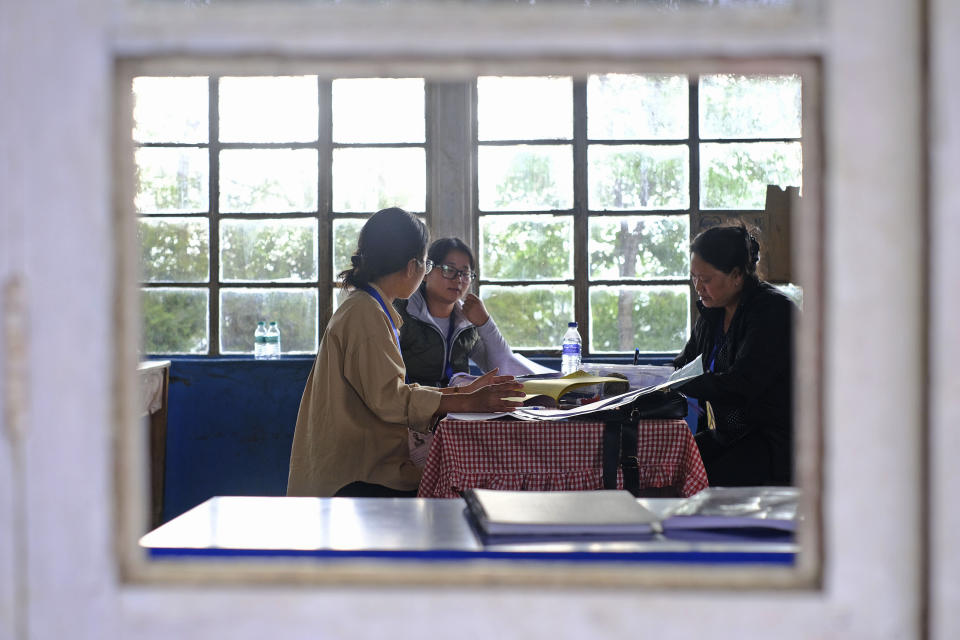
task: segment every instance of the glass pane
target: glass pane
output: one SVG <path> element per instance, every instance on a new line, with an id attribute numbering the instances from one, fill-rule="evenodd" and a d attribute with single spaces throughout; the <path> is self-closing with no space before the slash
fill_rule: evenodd
<path id="1" fill-rule="evenodd" d="M 588 138 L 593 140 L 628 139 L 684 139 L 688 137 L 688 78 L 684 75 L 639 75 L 608 74 L 590 76 L 587 85 Z"/>
<path id="2" fill-rule="evenodd" d="M 138 184 L 135 199 L 136 210 L 141 213 L 182 213 L 207 212 L 209 208 L 209 168 L 208 153 L 207 149 L 185 148 L 139 148 L 135 154 L 136 171 Z"/>
<path id="3" fill-rule="evenodd" d="M 799 75 L 748 75 L 704 75 L 700 80 L 699 102 L 700 106 L 700 138 L 798 138 L 801 134 L 801 80 Z"/>
<path id="4" fill-rule="evenodd" d="M 689 272 L 689 218 L 685 216 L 658 216 L 594 217 L 589 220 L 589 239 L 590 279 L 607 279 L 687 277 Z"/>
<path id="5" fill-rule="evenodd" d="M 574 319 L 573 288 L 565 285 L 539 285 L 520 287 L 494 286 L 486 285 L 480 288 L 480 296 L 507 342 L 515 349 L 528 348 L 546 349 L 558 351 L 568 323 Z"/>
<path id="6" fill-rule="evenodd" d="M 358 149 L 334 149 L 333 154 L 333 207 L 336 212 L 374 212 L 384 208 L 396 206 L 411 212 L 424 212 L 426 200 L 426 173 L 425 150 L 421 148 L 390 148 Z"/>
<path id="7" fill-rule="evenodd" d="M 801 185 L 802 156 L 800 143 L 759 142 L 755 143 L 700 144 L 701 166 L 701 207 L 707 209 L 761 209 L 765 207 L 767 184 L 783 187 Z"/>
<path id="8" fill-rule="evenodd" d="M 206 219 L 184 218 L 162 218 L 160 219 L 139 219 L 138 224 L 138 233 L 141 249 L 141 276 L 144 282 L 207 282 L 209 278 L 209 240 L 208 223 Z"/>
<path id="9" fill-rule="evenodd" d="M 139 142 L 189 143 L 208 143 L 208 79 L 204 77 L 138 77 L 133 79 L 132 87 L 134 100 L 134 122 L 133 139 Z"/>
<path id="10" fill-rule="evenodd" d="M 634 145 L 626 146 L 594 145 L 588 146 L 589 206 L 594 210 L 685 209 L 689 207 L 689 148 L 685 145 L 653 146 Z"/>
<path id="11" fill-rule="evenodd" d="M 477 79 L 478 102 L 478 140 L 504 140 L 573 139 L 572 88 L 572 79 L 568 77 L 481 77 Z"/>
<path id="12" fill-rule="evenodd" d="M 143 351 L 148 354 L 204 354 L 208 352 L 208 289 L 160 288 L 142 289 Z"/>
<path id="13" fill-rule="evenodd" d="M 423 79 L 378 79 L 339 79 L 332 82 L 332 97 L 333 141 L 337 143 L 425 142 L 425 92 Z"/>
<path id="14" fill-rule="evenodd" d="M 317 349 L 317 289 L 220 289 L 220 331 L 221 353 L 253 353 L 254 340 L 253 335 L 259 321 L 271 322 L 276 320 L 281 333 L 281 349 L 283 354 L 294 353 L 315 353 Z"/>
<path id="15" fill-rule="evenodd" d="M 219 80 L 219 139 L 224 142 L 306 142 L 318 140 L 318 89 L 316 76 L 296 76 L 292 77 L 224 77 Z"/>
<path id="16" fill-rule="evenodd" d="M 317 280 L 317 261 L 316 252 L 317 222 L 315 218 L 294 220 L 222 220 L 220 226 L 220 276 L 222 282 L 251 281 L 276 282 L 300 282 Z"/>
<path id="17" fill-rule="evenodd" d="M 316 150 L 306 149 L 293 150 L 285 149 L 252 149 L 248 150 L 225 150 L 220 152 L 220 212 L 261 213 L 305 211 L 316 211 L 318 180 L 318 159 Z"/>
<path id="18" fill-rule="evenodd" d="M 527 145 L 504 147 L 479 147 L 478 152 L 478 184 L 480 209 L 486 211 L 562 210 L 573 208 L 573 170 L 572 147 L 567 145 L 532 146 Z"/>
<path id="19" fill-rule="evenodd" d="M 676 352 L 683 348 L 689 333 L 689 285 L 665 286 L 593 287 L 590 291 L 590 353 L 613 352 L 631 352 L 638 347 L 643 352 Z"/>
<path id="20" fill-rule="evenodd" d="M 365 219 L 339 219 L 332 222 L 333 240 L 333 271 L 334 277 L 351 266 L 350 258 L 357 250 L 359 234 Z"/>
<path id="21" fill-rule="evenodd" d="M 480 217 L 480 260 L 479 271 L 482 278 L 489 280 L 546 280 L 569 279 L 573 277 L 573 216 L 531 215 L 524 216 L 506 215 Z"/>

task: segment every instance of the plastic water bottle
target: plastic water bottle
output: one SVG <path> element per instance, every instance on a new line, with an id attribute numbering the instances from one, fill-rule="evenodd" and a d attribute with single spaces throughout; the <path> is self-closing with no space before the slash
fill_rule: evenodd
<path id="1" fill-rule="evenodd" d="M 568 329 L 563 337 L 562 343 L 561 366 L 561 374 L 566 375 L 579 370 L 581 365 L 581 352 L 582 340 L 577 328 L 577 322 L 568 322 Z"/>
<path id="2" fill-rule="evenodd" d="M 265 357 L 269 359 L 279 359 L 281 354 L 281 338 L 279 329 L 276 321 L 270 323 L 265 335 L 266 344 L 265 345 Z"/>
<path id="3" fill-rule="evenodd" d="M 265 322 L 261 321 L 258 324 L 254 334 L 254 359 L 262 359 L 266 358 L 266 327 Z"/>

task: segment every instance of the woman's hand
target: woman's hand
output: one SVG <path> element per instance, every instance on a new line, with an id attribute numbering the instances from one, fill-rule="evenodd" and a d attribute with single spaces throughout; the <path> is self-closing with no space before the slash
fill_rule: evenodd
<path id="1" fill-rule="evenodd" d="M 458 388 L 457 393 L 461 393 L 468 394 L 490 384 L 496 384 L 506 382 L 514 381 L 516 377 L 507 375 L 501 376 L 497 375 L 498 369 L 497 367 L 477 378 L 468 385 L 464 385 Z"/>
<path id="2" fill-rule="evenodd" d="M 499 412 L 510 411 L 522 404 L 519 400 L 508 400 L 508 398 L 518 398 L 522 396 L 522 383 L 518 381 L 512 376 L 497 376 L 498 369 L 493 369 L 466 386 L 453 388 L 457 390 L 446 393 L 442 396 L 438 410 L 438 414 L 443 414 L 451 412 Z"/>
<path id="3" fill-rule="evenodd" d="M 476 326 L 483 326 L 489 319 L 489 314 L 480 298 L 472 293 L 468 293 L 463 300 L 462 305 L 462 310 L 464 315 L 470 322 Z"/>

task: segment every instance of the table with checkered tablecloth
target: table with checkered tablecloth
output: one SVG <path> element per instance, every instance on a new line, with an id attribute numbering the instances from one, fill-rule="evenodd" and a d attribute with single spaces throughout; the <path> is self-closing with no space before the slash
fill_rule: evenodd
<path id="1" fill-rule="evenodd" d="M 440 423 L 429 450 L 418 497 L 455 498 L 466 488 L 483 488 L 507 490 L 594 490 L 603 488 L 602 450 L 604 427 L 602 422 L 572 421 L 528 421 L 506 420 L 464 421 L 445 419 Z M 709 485 L 695 441 L 684 419 L 646 419 L 638 422 L 638 461 L 641 490 L 648 490 L 649 495 L 691 496 Z M 622 471 L 618 470 L 618 489 L 623 487 Z"/>

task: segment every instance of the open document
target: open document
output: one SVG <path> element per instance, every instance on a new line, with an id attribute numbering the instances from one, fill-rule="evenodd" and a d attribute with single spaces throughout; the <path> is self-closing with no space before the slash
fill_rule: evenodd
<path id="1" fill-rule="evenodd" d="M 633 390 L 588 404 L 568 409 L 558 409 L 527 407 L 521 407 L 507 413 L 485 414 L 447 414 L 449 419 L 474 421 L 500 418 L 508 416 L 522 420 L 560 420 L 580 417 L 625 406 L 643 396 L 672 388 L 704 374 L 702 355 L 675 372 L 664 382 L 644 388 Z"/>

